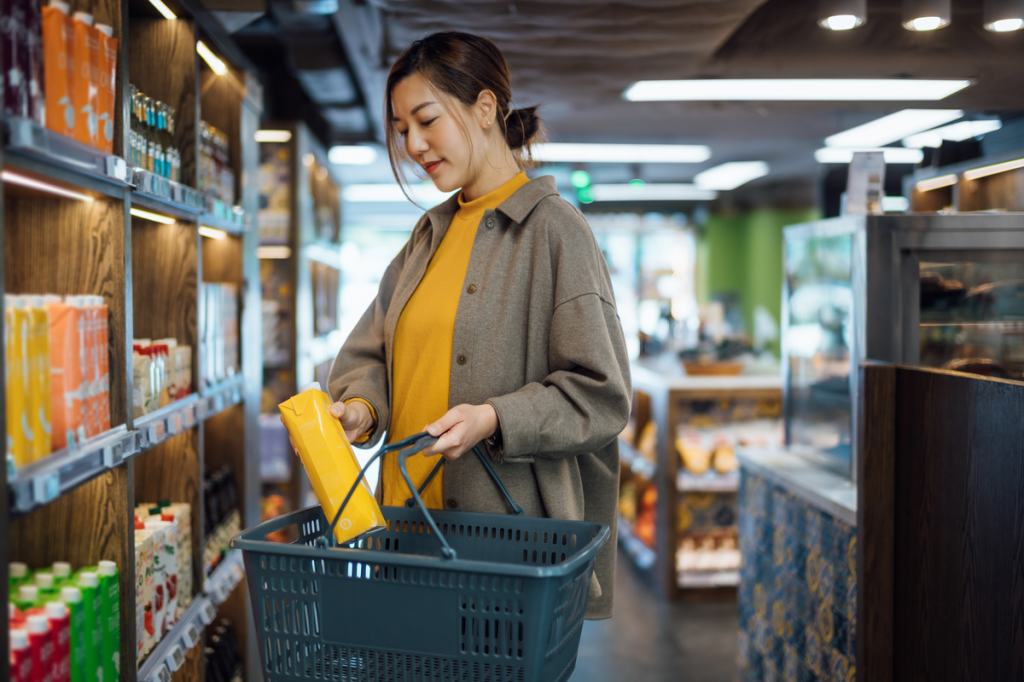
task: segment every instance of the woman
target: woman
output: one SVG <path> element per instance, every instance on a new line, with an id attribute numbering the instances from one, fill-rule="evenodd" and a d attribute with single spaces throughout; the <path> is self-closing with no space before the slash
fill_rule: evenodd
<path id="1" fill-rule="evenodd" d="M 628 420 L 631 392 L 626 352 L 606 264 L 583 215 L 560 198 L 551 176 L 530 180 L 520 167 L 540 126 L 535 107 L 512 110 L 509 68 L 501 52 L 488 39 L 450 31 L 415 42 L 393 65 L 387 83 L 386 117 L 388 150 L 396 177 L 402 183 L 401 164 L 413 162 L 429 175 L 440 191 L 462 191 L 425 214 L 382 278 L 378 294 L 338 354 L 328 387 L 336 402 L 332 409 L 353 442 L 371 447 L 385 432 L 392 443 L 424 430 L 440 439 L 428 451 L 407 461 L 413 484 L 421 486 L 442 454 L 447 462 L 423 493 L 429 508 L 508 514 L 503 498 L 476 457 L 463 455 L 482 440 L 502 482 L 528 515 L 603 522 L 615 529 L 619 465 L 616 437 Z M 597 558 L 587 613 L 590 619 L 611 617 L 615 532 Z M 400 506 L 411 496 L 392 454 L 383 459 L 378 496 L 384 505 Z"/>

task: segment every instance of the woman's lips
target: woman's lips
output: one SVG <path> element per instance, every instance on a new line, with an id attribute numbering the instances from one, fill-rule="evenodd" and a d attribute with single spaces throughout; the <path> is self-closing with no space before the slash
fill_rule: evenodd
<path id="1" fill-rule="evenodd" d="M 443 161 L 444 160 L 438 160 L 440 161 L 431 162 L 423 165 L 424 170 L 429 174 L 433 174 Z"/>

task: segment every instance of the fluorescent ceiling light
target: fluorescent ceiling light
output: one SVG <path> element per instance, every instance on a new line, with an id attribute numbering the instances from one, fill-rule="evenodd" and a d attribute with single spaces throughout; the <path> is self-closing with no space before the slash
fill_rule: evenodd
<path id="1" fill-rule="evenodd" d="M 917 148 L 930 147 L 936 148 L 941 146 L 944 140 L 959 141 L 975 138 L 993 131 L 998 130 L 1002 127 L 1001 120 L 982 120 L 980 121 L 962 121 L 907 137 L 902 140 L 904 146 Z"/>
<path id="2" fill-rule="evenodd" d="M 256 255 L 258 259 L 288 259 L 291 255 L 291 249 L 287 246 L 261 246 L 256 248 Z"/>
<path id="3" fill-rule="evenodd" d="M 900 196 L 884 196 L 881 200 L 881 208 L 883 212 L 905 212 L 909 210 L 910 206 L 910 202 L 906 197 Z"/>
<path id="4" fill-rule="evenodd" d="M 149 0 L 150 2 L 159 12 L 165 19 L 172 20 L 176 19 L 176 15 L 160 0 Z"/>
<path id="5" fill-rule="evenodd" d="M 290 141 L 292 134 L 289 130 L 258 130 L 254 136 L 255 141 L 260 142 L 286 142 Z"/>
<path id="6" fill-rule="evenodd" d="M 436 205 L 448 199 L 454 192 L 446 193 L 440 192 L 431 182 L 408 186 L 409 198 L 404 194 L 401 187 L 396 184 L 358 184 L 346 186 L 343 191 L 343 197 L 345 201 L 354 202 L 408 202 L 410 198 L 417 204 Z"/>
<path id="7" fill-rule="evenodd" d="M 173 224 L 176 220 L 171 217 L 135 208 L 131 208 L 130 213 L 132 216 L 162 224 Z"/>
<path id="8" fill-rule="evenodd" d="M 1024 168 L 1024 158 L 1020 159 L 978 168 L 964 172 L 963 176 L 967 180 L 972 180 L 1003 172 Z"/>
<path id="9" fill-rule="evenodd" d="M 919 149 L 893 148 L 840 148 L 827 147 L 816 150 L 815 159 L 820 163 L 848 164 L 852 161 L 854 152 L 883 152 L 886 164 L 919 164 L 923 159 L 924 153 Z"/>
<path id="10" fill-rule="evenodd" d="M 970 85 L 970 80 L 864 79 L 702 79 L 690 80 L 639 81 L 625 91 L 624 98 L 630 101 L 931 101 L 940 100 Z"/>
<path id="11" fill-rule="evenodd" d="M 197 44 L 197 52 L 217 75 L 225 75 L 227 72 L 227 68 L 223 61 L 218 58 L 201 40 Z"/>
<path id="12" fill-rule="evenodd" d="M 223 230 L 201 225 L 198 229 L 199 234 L 206 237 L 218 240 L 222 240 L 227 237 L 227 233 Z"/>
<path id="13" fill-rule="evenodd" d="M 376 161 L 378 153 L 374 147 L 366 145 L 354 145 L 342 146 L 338 145 L 331 148 L 328 153 L 328 158 L 330 163 L 340 165 L 369 165 Z"/>
<path id="14" fill-rule="evenodd" d="M 1019 30 L 1024 27 L 1024 18 L 1011 18 L 1007 19 L 1003 19 L 984 24 L 984 27 L 988 30 L 994 32 L 1010 32 Z"/>
<path id="15" fill-rule="evenodd" d="M 767 163 L 762 161 L 751 161 L 747 162 L 733 162 L 725 163 L 701 172 L 694 177 L 694 184 L 701 189 L 718 190 L 731 190 L 753 180 L 769 174 L 769 167 Z"/>
<path id="16" fill-rule="evenodd" d="M 642 163 L 701 163 L 711 157 L 711 150 L 704 145 L 638 144 L 547 143 L 535 146 L 532 154 L 534 159 L 541 162 Z"/>
<path id="17" fill-rule="evenodd" d="M 89 202 L 93 201 L 93 198 L 87 195 L 70 190 L 9 171 L 3 170 L 1 175 L 3 182 L 9 183 L 30 188 L 73 199 Z"/>
<path id="18" fill-rule="evenodd" d="M 963 110 L 928 110 L 906 109 L 825 138 L 825 144 L 829 147 L 879 147 L 892 143 L 919 132 L 947 123 L 964 115 Z"/>
<path id="19" fill-rule="evenodd" d="M 919 181 L 915 185 L 915 189 L 920 192 L 930 191 L 936 189 L 957 184 L 958 178 L 955 174 L 949 174 Z"/>
<path id="20" fill-rule="evenodd" d="M 717 198 L 717 191 L 700 188 L 692 184 L 678 184 L 664 183 L 658 184 L 630 183 L 628 184 L 598 184 L 590 186 L 594 201 L 635 201 L 664 200 L 687 201 L 710 200 Z"/>

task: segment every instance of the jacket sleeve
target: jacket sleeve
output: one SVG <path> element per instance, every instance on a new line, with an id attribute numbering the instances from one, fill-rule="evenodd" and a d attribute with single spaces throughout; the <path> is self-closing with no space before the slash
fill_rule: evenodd
<path id="1" fill-rule="evenodd" d="M 333 364 L 328 383 L 329 393 L 333 400 L 346 401 L 357 398 L 369 403 L 377 418 L 376 424 L 368 439 L 358 444 L 361 447 L 373 447 L 388 427 L 390 416 L 390 404 L 385 343 L 385 319 L 393 296 L 407 259 L 420 230 L 416 229 L 402 250 L 390 264 L 382 278 L 378 293 L 342 346 Z"/>
<path id="2" fill-rule="evenodd" d="M 542 381 L 529 383 L 515 392 L 488 400 L 497 413 L 501 435 L 501 446 L 488 448 L 495 460 L 511 463 L 531 462 L 538 458 L 559 459 L 594 452 L 608 445 L 624 428 L 629 418 L 632 390 L 625 342 L 614 304 L 606 262 L 582 216 L 577 213 L 578 218 L 569 229 L 562 228 L 562 241 L 553 248 L 556 288 L 548 345 L 548 374 Z"/>

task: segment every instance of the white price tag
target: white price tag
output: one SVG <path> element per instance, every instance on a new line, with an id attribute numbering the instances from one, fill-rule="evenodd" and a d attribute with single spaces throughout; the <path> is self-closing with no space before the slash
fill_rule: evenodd
<path id="1" fill-rule="evenodd" d="M 214 412 L 219 412 L 224 409 L 224 397 L 223 393 L 219 393 L 214 396 Z"/>
<path id="2" fill-rule="evenodd" d="M 170 434 L 176 434 L 180 432 L 182 428 L 182 417 L 181 413 L 176 413 L 167 418 L 167 429 Z"/>
<path id="3" fill-rule="evenodd" d="M 147 438 L 150 445 L 153 445 L 157 443 L 159 439 L 159 431 L 157 425 L 153 424 L 148 427 L 147 432 Z"/>
<path id="4" fill-rule="evenodd" d="M 232 388 L 231 397 L 232 404 L 237 404 L 241 402 L 241 393 L 239 387 Z"/>
<path id="5" fill-rule="evenodd" d="M 161 664 L 158 668 L 149 678 L 146 682 L 170 682 L 171 678 L 170 672 L 164 664 Z"/>
<path id="6" fill-rule="evenodd" d="M 36 502 L 40 504 L 44 504 L 49 502 L 58 497 L 60 492 L 59 477 L 58 473 L 51 473 L 33 479 L 33 497 Z"/>
<path id="7" fill-rule="evenodd" d="M 213 604 L 204 600 L 204 601 L 199 610 L 199 617 L 204 626 L 209 625 L 214 619 L 216 615 L 216 610 Z"/>
<path id="8" fill-rule="evenodd" d="M 182 641 L 186 649 L 190 649 L 198 643 L 200 639 L 200 633 L 195 623 L 189 623 L 185 629 L 182 637 Z"/>
<path id="9" fill-rule="evenodd" d="M 207 415 L 208 411 L 208 404 L 206 400 L 200 400 L 195 406 L 197 419 L 205 419 Z"/>
<path id="10" fill-rule="evenodd" d="M 175 645 L 170 648 L 165 659 L 166 666 L 173 672 L 178 670 L 184 662 L 185 656 L 180 646 Z"/>
<path id="11" fill-rule="evenodd" d="M 195 425 L 196 421 L 195 406 L 188 406 L 184 411 L 184 420 L 186 427 L 191 427 Z"/>

